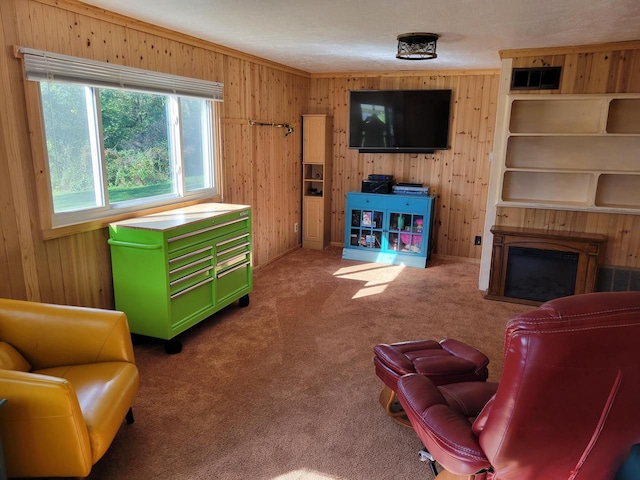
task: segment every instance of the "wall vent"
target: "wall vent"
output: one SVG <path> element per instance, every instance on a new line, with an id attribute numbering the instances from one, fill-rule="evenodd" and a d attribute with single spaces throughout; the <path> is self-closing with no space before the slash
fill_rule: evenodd
<path id="1" fill-rule="evenodd" d="M 561 67 L 540 67 L 536 68 L 513 68 L 512 75 L 511 90 L 553 90 L 559 88 L 561 75 Z"/>
<path id="2" fill-rule="evenodd" d="M 602 292 L 629 291 L 640 291 L 640 269 L 635 269 L 626 267 L 608 266 L 601 266 L 598 270 L 598 274 L 596 290 Z"/>

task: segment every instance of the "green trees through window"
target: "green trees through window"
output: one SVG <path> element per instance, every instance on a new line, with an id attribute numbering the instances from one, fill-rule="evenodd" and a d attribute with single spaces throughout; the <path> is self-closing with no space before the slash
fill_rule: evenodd
<path id="1" fill-rule="evenodd" d="M 153 191 L 154 195 L 172 193 L 171 166 L 169 145 L 168 98 L 164 96 L 103 89 L 99 94 L 100 102 L 104 150 L 106 161 L 109 197 L 113 201 L 120 201 L 146 197 L 150 192 L 147 187 L 154 187 Z"/>
<path id="2" fill-rule="evenodd" d="M 213 189 L 215 177 L 213 112 L 212 101 L 207 99 L 92 87 L 83 85 L 40 81 L 40 88 L 50 183 L 54 214 L 116 208 L 133 204 L 142 205 Z"/>

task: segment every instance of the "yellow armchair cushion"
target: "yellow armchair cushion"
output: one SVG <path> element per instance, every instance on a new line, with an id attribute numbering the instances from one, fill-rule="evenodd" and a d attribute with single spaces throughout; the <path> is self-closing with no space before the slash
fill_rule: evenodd
<path id="1" fill-rule="evenodd" d="M 0 341 L 0 369 L 12 370 L 24 372 L 29 372 L 32 368 L 28 361 L 13 347 L 9 344 L 3 341 Z"/>

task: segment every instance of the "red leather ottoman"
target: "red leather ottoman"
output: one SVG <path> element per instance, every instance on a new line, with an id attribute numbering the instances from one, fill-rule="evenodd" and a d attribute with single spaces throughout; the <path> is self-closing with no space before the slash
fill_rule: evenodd
<path id="1" fill-rule="evenodd" d="M 387 413 L 393 420 L 402 425 L 411 428 L 404 412 L 396 397 L 397 381 L 401 376 L 411 373 L 417 373 L 429 378 L 436 385 L 442 385 L 455 382 L 478 381 L 485 381 L 488 376 L 488 367 L 489 359 L 478 350 L 468 345 L 453 339 L 445 339 L 439 342 L 433 340 L 411 341 L 389 344 L 379 344 L 374 347 L 374 362 L 376 375 L 384 382 L 385 386 L 380 394 L 379 400 Z"/>

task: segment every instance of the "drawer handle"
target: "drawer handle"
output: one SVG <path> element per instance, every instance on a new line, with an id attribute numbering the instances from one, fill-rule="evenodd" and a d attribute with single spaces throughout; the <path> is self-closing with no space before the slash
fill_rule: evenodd
<path id="1" fill-rule="evenodd" d="M 219 257 L 244 248 L 245 247 L 250 245 L 250 242 L 246 242 L 228 249 L 222 250 L 216 253 L 216 256 Z"/>
<path id="2" fill-rule="evenodd" d="M 247 252 L 245 252 L 225 260 L 216 265 L 216 271 L 221 271 L 230 266 L 234 266 L 240 262 L 243 262 L 248 259 Z"/>
<path id="3" fill-rule="evenodd" d="M 167 242 L 169 243 L 186 238 L 187 238 L 204 233 L 226 226 L 241 222 L 246 222 L 248 218 L 241 218 L 215 225 L 209 227 L 179 235 L 168 239 Z"/>
<path id="4" fill-rule="evenodd" d="M 144 244 L 121 241 L 112 239 L 108 239 L 108 245 L 118 246 L 148 250 L 152 250 L 161 249 L 163 245 L 149 244 Z"/>
<path id="5" fill-rule="evenodd" d="M 171 286 L 175 286 L 173 285 L 181 283 L 184 281 L 199 275 L 205 273 L 209 272 L 214 267 L 210 266 L 209 267 L 202 269 L 180 278 L 173 281 L 168 284 Z"/>
<path id="6" fill-rule="evenodd" d="M 213 278 L 210 277 L 186 289 L 171 295 L 169 298 L 174 299 L 195 289 L 201 286 L 213 281 Z"/>
<path id="7" fill-rule="evenodd" d="M 239 235 L 228 240 L 217 243 L 216 244 L 217 247 L 222 246 L 231 242 L 233 242 L 249 236 L 249 233 L 244 233 L 246 234 Z"/>
<path id="8" fill-rule="evenodd" d="M 174 262 L 179 261 L 192 256 L 208 251 L 209 251 L 213 248 L 210 245 L 209 247 L 205 247 L 179 256 L 172 259 L 170 259 L 168 263 L 170 264 Z"/>
<path id="9" fill-rule="evenodd" d="M 213 259 L 213 256 L 210 255 L 208 256 L 191 263 L 182 266 L 170 271 L 169 273 L 172 274 L 185 270 L 200 264 L 203 263 L 207 262 Z"/>
<path id="10" fill-rule="evenodd" d="M 223 272 L 217 274 L 217 278 L 220 278 L 229 274 L 235 271 L 250 265 L 250 261 L 247 261 Z"/>

